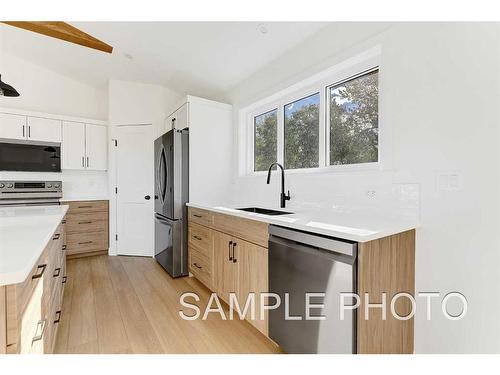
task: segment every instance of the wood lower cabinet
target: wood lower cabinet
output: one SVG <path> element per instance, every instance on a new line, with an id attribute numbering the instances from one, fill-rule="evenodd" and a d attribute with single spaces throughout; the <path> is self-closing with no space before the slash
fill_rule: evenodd
<path id="1" fill-rule="evenodd" d="M 225 303 L 230 304 L 230 293 L 235 296 L 241 311 L 243 311 L 249 295 L 253 292 L 255 319 L 249 313 L 244 317 L 263 334 L 268 335 L 267 312 L 264 319 L 260 319 L 260 294 L 268 291 L 268 251 L 267 247 L 268 229 L 267 224 L 255 221 L 193 208 L 189 208 L 189 269 L 192 274 L 220 297 Z M 206 273 L 210 275 L 210 281 L 206 282 L 209 277 L 204 275 L 203 267 L 210 267 Z M 205 264 L 199 264 L 202 259 L 206 259 Z"/>
<path id="2" fill-rule="evenodd" d="M 357 310 L 356 331 L 357 354 L 374 353 L 382 354 L 397 353 L 412 354 L 414 346 L 414 319 L 398 320 L 389 313 L 384 320 L 379 309 L 371 309 L 368 321 L 364 317 L 365 304 L 364 297 L 366 292 L 370 295 L 370 303 L 380 303 L 382 294 L 386 292 L 387 302 L 387 311 L 390 311 L 390 301 L 395 294 L 402 292 L 415 296 L 415 229 L 367 242 L 358 244 L 357 267 L 357 292 L 362 302 Z M 242 308 L 249 294 L 254 292 L 256 306 L 260 306 L 260 294 L 268 291 L 268 227 L 265 223 L 212 211 L 189 207 L 190 238 L 189 243 L 189 253 L 195 255 L 190 259 L 195 259 L 198 254 L 210 254 L 213 266 L 207 272 L 211 274 L 211 283 L 204 282 L 199 271 L 190 264 L 190 269 L 192 273 L 227 303 L 229 303 L 229 293 L 235 293 Z M 256 310 L 256 320 L 251 320 L 247 315 L 247 320 L 266 336 L 268 335 L 268 316 L 258 320 L 260 311 Z M 400 298 L 394 307 L 400 316 L 406 316 L 411 310 L 411 304 L 407 298 Z"/>
<path id="3" fill-rule="evenodd" d="M 99 200 L 97 201 L 78 201 L 64 202 L 70 206 L 67 215 L 67 238 L 66 242 L 67 248 L 67 254 L 70 258 L 94 255 L 107 252 L 109 247 L 109 212 L 107 200 Z"/>
<path id="4" fill-rule="evenodd" d="M 63 293 L 66 280 L 66 260 L 64 244 L 65 238 L 65 220 L 63 220 L 54 233 L 51 239 L 28 276 L 24 282 L 0 287 L 0 341 L 0 353 L 40 354 L 53 352 L 59 323 L 62 312 Z"/>

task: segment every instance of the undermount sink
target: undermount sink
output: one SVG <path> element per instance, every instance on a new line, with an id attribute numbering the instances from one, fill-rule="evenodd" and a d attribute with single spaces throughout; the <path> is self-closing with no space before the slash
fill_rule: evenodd
<path id="1" fill-rule="evenodd" d="M 268 215 L 283 215 L 292 214 L 292 212 L 279 211 L 277 210 L 269 209 L 254 207 L 248 207 L 246 208 L 240 208 L 236 209 L 239 210 L 254 213 Z"/>

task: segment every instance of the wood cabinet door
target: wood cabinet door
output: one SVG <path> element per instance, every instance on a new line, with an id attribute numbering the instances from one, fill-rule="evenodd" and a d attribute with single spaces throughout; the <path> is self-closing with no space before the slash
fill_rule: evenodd
<path id="1" fill-rule="evenodd" d="M 43 118 L 35 117 L 28 117 L 27 122 L 28 126 L 27 137 L 29 140 L 51 142 L 61 142 L 61 120 Z"/>
<path id="2" fill-rule="evenodd" d="M 107 127 L 99 125 L 86 124 L 86 168 L 89 170 L 107 170 Z"/>
<path id="3" fill-rule="evenodd" d="M 11 139 L 16 139 L 21 140 L 26 139 L 27 130 L 26 129 L 26 116 L 17 115 L 4 113 L 0 113 L 0 138 Z"/>
<path id="4" fill-rule="evenodd" d="M 242 240 L 237 239 L 235 250 L 236 262 L 238 265 L 238 300 L 241 307 L 245 306 L 246 301 L 250 293 L 254 293 L 255 303 L 255 320 L 251 320 L 251 316 L 247 314 L 247 320 L 260 331 L 268 336 L 267 310 L 265 312 L 264 319 L 260 319 L 260 303 L 261 293 L 268 292 L 268 249 Z"/>
<path id="5" fill-rule="evenodd" d="M 214 285 L 216 293 L 227 303 L 229 303 L 229 293 L 237 293 L 238 268 L 237 263 L 233 262 L 232 253 L 232 248 L 233 240 L 231 236 L 215 231 L 214 232 Z"/>
<path id="6" fill-rule="evenodd" d="M 61 168 L 66 169 L 81 170 L 85 169 L 85 124 L 76 122 L 64 121 L 62 125 L 62 139 L 61 154 L 62 158 L 61 163 Z"/>

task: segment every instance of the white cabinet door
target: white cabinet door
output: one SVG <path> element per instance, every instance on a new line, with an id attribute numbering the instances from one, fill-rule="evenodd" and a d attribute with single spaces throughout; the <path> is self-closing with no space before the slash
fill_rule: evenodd
<path id="1" fill-rule="evenodd" d="M 86 162 L 85 155 L 85 124 L 81 123 L 64 121 L 62 125 L 62 143 L 61 148 L 62 162 L 61 169 L 78 169 L 80 170 L 85 169 Z"/>
<path id="2" fill-rule="evenodd" d="M 86 124 L 86 165 L 87 169 L 92 170 L 107 170 L 107 127 L 99 125 Z"/>
<path id="3" fill-rule="evenodd" d="M 56 142 L 61 142 L 61 120 L 50 119 L 34 117 L 28 117 L 27 122 L 28 128 L 27 135 L 27 139 L 35 141 Z"/>
<path id="4" fill-rule="evenodd" d="M 0 113 L 0 138 L 13 139 L 17 139 L 21 140 L 26 139 L 26 116 L 16 115 L 12 114 Z"/>
<path id="5" fill-rule="evenodd" d="M 173 127 L 173 128 L 181 130 L 187 127 L 188 127 L 188 103 L 185 103 L 185 104 L 172 114 L 171 119 Z"/>

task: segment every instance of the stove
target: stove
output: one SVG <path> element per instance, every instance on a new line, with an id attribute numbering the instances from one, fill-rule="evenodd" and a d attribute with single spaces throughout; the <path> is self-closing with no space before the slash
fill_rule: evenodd
<path id="1" fill-rule="evenodd" d="M 62 197 L 62 181 L 0 181 L 0 206 L 24 206 L 47 205 L 60 205 L 59 201 Z"/>

